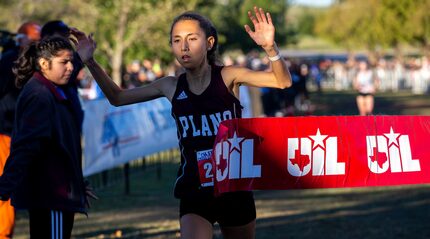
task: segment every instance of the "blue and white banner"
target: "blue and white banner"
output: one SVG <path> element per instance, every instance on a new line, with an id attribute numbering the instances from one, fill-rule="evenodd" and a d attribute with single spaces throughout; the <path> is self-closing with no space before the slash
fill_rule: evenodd
<path id="1" fill-rule="evenodd" d="M 83 171 L 85 177 L 102 171 L 148 155 L 173 148 L 178 146 L 175 121 L 171 115 L 171 104 L 167 99 L 162 98 L 143 103 L 128 105 L 129 106 L 114 107 L 104 98 L 85 101 L 82 103 L 85 113 L 85 117 L 83 125 L 84 144 L 83 145 L 84 152 Z M 240 100 L 243 108 L 242 117 L 247 118 L 252 116 L 249 95 L 246 88 L 241 87 Z"/>
<path id="2" fill-rule="evenodd" d="M 167 99 L 163 98 L 147 102 L 125 106 L 117 107 L 111 106 L 106 99 L 93 100 L 84 102 L 85 117 L 83 126 L 84 144 L 84 154 L 83 171 L 85 177 L 139 158 L 145 156 L 161 151 L 177 147 L 178 142 L 176 132 L 176 126 L 171 114 L 171 104 Z"/>

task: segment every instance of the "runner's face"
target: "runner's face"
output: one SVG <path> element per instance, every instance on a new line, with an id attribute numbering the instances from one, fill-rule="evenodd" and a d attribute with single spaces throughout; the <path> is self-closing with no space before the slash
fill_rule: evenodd
<path id="1" fill-rule="evenodd" d="M 194 20 L 182 20 L 175 24 L 172 30 L 172 49 L 174 54 L 176 58 L 183 67 L 188 68 L 193 68 L 202 64 L 206 60 L 208 41 L 203 30 L 200 27 L 198 21 Z"/>
<path id="2" fill-rule="evenodd" d="M 68 50 L 60 50 L 57 55 L 51 58 L 51 63 L 43 58 L 40 63 L 42 70 L 42 74 L 49 80 L 58 85 L 64 85 L 68 82 L 73 70 L 72 60 L 73 56 L 72 52 Z"/>

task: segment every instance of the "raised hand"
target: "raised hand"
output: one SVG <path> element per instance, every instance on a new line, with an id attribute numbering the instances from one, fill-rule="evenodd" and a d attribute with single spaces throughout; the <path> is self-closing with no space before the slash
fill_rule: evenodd
<path id="1" fill-rule="evenodd" d="M 82 32 L 75 28 L 71 28 L 71 34 L 76 38 L 70 38 L 70 39 L 74 44 L 76 48 L 76 50 L 79 55 L 81 59 L 84 63 L 88 62 L 89 60 L 93 58 L 93 55 L 96 48 L 96 43 L 93 38 L 92 34 L 87 35 L 83 32 Z"/>
<path id="2" fill-rule="evenodd" d="M 274 44 L 275 27 L 274 26 L 269 12 L 265 13 L 262 8 L 254 7 L 255 16 L 248 10 L 248 15 L 254 26 L 254 31 L 247 25 L 245 25 L 245 30 L 254 41 L 265 50 L 273 48 Z"/>

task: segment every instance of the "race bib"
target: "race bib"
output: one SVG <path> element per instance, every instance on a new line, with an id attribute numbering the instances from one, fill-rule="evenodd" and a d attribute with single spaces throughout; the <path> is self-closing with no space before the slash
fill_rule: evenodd
<path id="1" fill-rule="evenodd" d="M 212 149 L 208 149 L 210 150 L 205 150 L 196 152 L 197 159 L 199 171 L 200 178 L 200 182 L 202 187 L 214 186 L 213 170 L 211 158 L 212 154 Z"/>

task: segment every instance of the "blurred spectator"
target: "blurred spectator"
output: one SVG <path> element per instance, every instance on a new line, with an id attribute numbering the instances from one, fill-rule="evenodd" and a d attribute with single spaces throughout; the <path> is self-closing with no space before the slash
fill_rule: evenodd
<path id="1" fill-rule="evenodd" d="M 141 86 L 147 79 L 146 75 L 142 72 L 142 68 L 140 62 L 137 60 L 133 60 L 132 63 L 127 66 L 127 71 L 124 76 L 123 79 L 122 87 L 126 89 L 129 89 Z"/>
<path id="2" fill-rule="evenodd" d="M 348 83 L 347 72 L 343 64 L 339 61 L 334 61 L 333 65 L 334 83 L 334 87 L 337 91 L 344 90 L 348 89 L 349 87 Z"/>
<path id="3" fill-rule="evenodd" d="M 386 78 L 388 77 L 387 70 L 387 63 L 385 59 L 382 58 L 378 60 L 377 65 L 375 69 L 375 73 L 377 78 L 379 79 L 380 83 L 378 90 L 383 92 L 387 91 L 390 87 L 389 80 Z"/>
<path id="4" fill-rule="evenodd" d="M 422 63 L 421 72 L 421 76 L 424 82 L 425 86 L 424 93 L 429 93 L 430 77 L 430 59 L 427 57 L 422 57 Z"/>
<path id="5" fill-rule="evenodd" d="M 296 90 L 296 94 L 294 104 L 296 109 L 307 114 L 310 114 L 311 109 L 309 93 L 307 87 L 307 83 L 309 76 L 309 70 L 307 65 L 305 64 L 301 64 L 300 67 L 299 71 L 298 82 L 294 85 L 293 86 Z"/>
<path id="6" fill-rule="evenodd" d="M 295 104 L 294 106 L 296 95 L 297 97 L 297 84 L 299 83 L 300 77 L 300 70 L 299 66 L 297 62 L 291 62 L 289 69 L 292 79 L 292 87 L 284 89 L 283 92 L 283 101 L 281 106 L 283 110 L 282 110 L 283 115 L 291 116 L 295 115 Z M 282 115 L 278 115 L 278 116 L 282 116 Z"/>
<path id="7" fill-rule="evenodd" d="M 318 93 L 320 93 L 322 92 L 322 88 L 321 84 L 322 80 L 322 75 L 318 66 L 319 65 L 313 64 L 310 67 L 310 79 L 316 84 Z"/>
<path id="8" fill-rule="evenodd" d="M 242 117 L 244 118 L 248 118 L 253 117 L 252 108 L 249 92 L 249 87 L 242 84 L 239 88 L 239 101 L 241 102 L 242 110 Z M 235 65 L 245 67 L 246 65 L 246 58 L 244 55 L 240 55 L 236 58 L 236 62 L 230 55 L 225 55 L 222 59 L 223 65 L 226 66 L 230 66 Z"/>
<path id="9" fill-rule="evenodd" d="M 361 116 L 371 115 L 373 113 L 374 103 L 374 96 L 378 83 L 377 77 L 369 67 L 367 61 L 360 61 L 358 71 L 353 83 L 354 87 L 358 92 L 358 96 L 356 98 L 358 109 Z"/>
<path id="10" fill-rule="evenodd" d="M 235 64 L 235 63 L 231 56 L 227 55 L 226 54 L 223 58 L 223 62 L 224 66 L 230 66 Z"/>
<path id="11" fill-rule="evenodd" d="M 56 36 L 60 36 L 66 38 L 68 38 L 70 35 L 70 29 L 63 21 L 59 20 L 52 20 L 54 21 L 50 21 L 44 24 L 41 30 L 41 38 L 51 37 Z"/>
<path id="12" fill-rule="evenodd" d="M 77 77 L 77 79 L 79 82 L 79 86 L 78 90 L 79 94 L 83 100 L 92 100 L 100 98 L 104 96 L 100 88 L 92 76 L 89 72 L 87 68 L 82 68 Z"/>
<path id="13" fill-rule="evenodd" d="M 159 59 L 156 59 L 154 62 L 152 69 L 155 75 L 156 79 L 158 79 L 165 76 L 164 72 L 162 68 L 161 63 Z"/>
<path id="14" fill-rule="evenodd" d="M 12 130 L 15 116 L 15 106 L 20 90 L 15 85 L 15 77 L 12 71 L 13 64 L 18 58 L 20 51 L 33 42 L 40 40 L 40 25 L 34 22 L 26 22 L 19 27 L 16 37 L 16 47 L 10 48 L 2 54 L 0 61 L 0 141 L 0 175 L 2 174 L 6 160 L 9 155 Z M 10 205 L 10 200 L 5 202 L 0 201 L 0 238 L 12 238 L 15 216 L 14 208 Z"/>
<path id="15" fill-rule="evenodd" d="M 147 78 L 143 81 L 143 84 L 149 83 L 155 80 L 156 79 L 156 75 L 153 70 L 153 65 L 150 59 L 144 59 L 143 62 L 141 69 L 141 73 Z"/>
<path id="16" fill-rule="evenodd" d="M 405 69 L 400 59 L 395 59 L 394 61 L 393 72 L 392 79 L 393 77 L 392 84 L 392 91 L 395 92 L 399 91 L 399 90 L 401 86 L 402 82 L 404 82 L 405 76 Z"/>
<path id="17" fill-rule="evenodd" d="M 263 108 L 261 100 L 261 93 L 259 88 L 253 87 L 248 87 L 251 101 L 252 111 L 254 117 L 258 117 L 263 115 Z M 258 51 L 251 51 L 248 55 L 246 63 L 246 66 L 250 69 L 255 70 L 253 71 L 260 70 L 264 70 L 268 66 L 264 66 L 259 58 L 259 54 Z"/>

